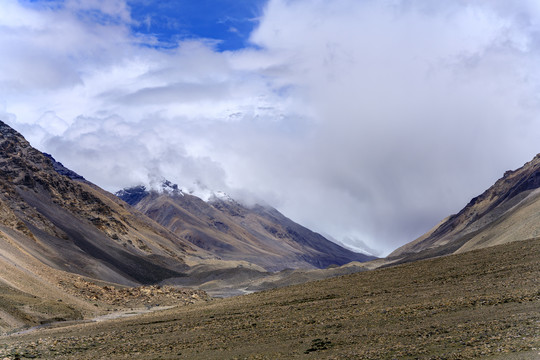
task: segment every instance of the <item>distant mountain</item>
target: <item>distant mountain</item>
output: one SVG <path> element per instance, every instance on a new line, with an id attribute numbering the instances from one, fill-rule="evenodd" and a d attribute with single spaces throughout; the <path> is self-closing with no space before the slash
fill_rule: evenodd
<path id="1" fill-rule="evenodd" d="M 409 261 L 418 259 L 467 251 L 515 241 L 537 238 L 540 234 L 540 153 L 534 159 L 515 171 L 508 171 L 491 187 L 482 194 L 474 198 L 458 214 L 450 216 L 418 239 L 399 248 L 390 254 L 389 258 L 397 259 L 402 258 Z"/>
<path id="2" fill-rule="evenodd" d="M 250 207 L 245 206 L 221 192 L 217 192 L 206 202 L 195 196 L 183 192 L 177 186 L 167 181 L 162 185 L 163 191 L 147 191 L 145 187 L 139 186 L 119 191 L 116 195 L 174 233 L 181 238 L 226 260 L 242 260 L 259 265 L 271 272 L 288 268 L 323 268 L 333 265 L 341 265 L 354 261 L 367 261 L 375 258 L 363 254 L 355 253 L 332 242 L 320 235 L 292 221 L 272 207 L 257 205 Z"/>

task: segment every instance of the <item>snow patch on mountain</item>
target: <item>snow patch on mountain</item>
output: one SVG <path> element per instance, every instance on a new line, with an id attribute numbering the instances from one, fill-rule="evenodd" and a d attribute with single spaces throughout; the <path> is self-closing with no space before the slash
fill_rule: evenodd
<path id="1" fill-rule="evenodd" d="M 164 180 L 161 184 L 161 186 L 156 190 L 160 193 L 163 193 L 171 195 L 175 195 L 184 196 L 184 193 L 183 189 L 179 188 L 178 185 L 173 183 L 168 180 Z"/>
<path id="2" fill-rule="evenodd" d="M 216 191 L 211 189 L 199 182 L 194 183 L 190 186 L 180 186 L 166 179 L 161 179 L 158 181 L 154 181 L 147 186 L 141 185 L 123 189 L 117 192 L 116 195 L 120 197 L 137 198 L 137 200 L 147 195 L 151 192 L 156 192 L 160 194 L 165 194 L 173 196 L 184 196 L 188 194 L 199 198 L 206 202 L 210 203 L 218 201 L 231 202 L 236 202 L 233 198 L 223 191 Z"/>
<path id="3" fill-rule="evenodd" d="M 235 200 L 226 193 L 222 191 L 215 191 L 209 200 L 209 202 L 215 201 L 218 200 L 229 202 L 234 202 Z"/>

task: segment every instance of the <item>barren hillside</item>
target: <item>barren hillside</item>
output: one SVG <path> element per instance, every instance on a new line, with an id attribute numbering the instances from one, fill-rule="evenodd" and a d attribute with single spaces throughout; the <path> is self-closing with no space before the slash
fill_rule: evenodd
<path id="1" fill-rule="evenodd" d="M 461 252 L 510 242 L 535 238 L 540 235 L 540 153 L 534 159 L 515 171 L 508 171 L 491 187 L 482 194 L 474 198 L 458 214 L 450 216 L 421 237 L 399 248 L 390 254 L 389 258 L 402 259 L 406 261 Z"/>

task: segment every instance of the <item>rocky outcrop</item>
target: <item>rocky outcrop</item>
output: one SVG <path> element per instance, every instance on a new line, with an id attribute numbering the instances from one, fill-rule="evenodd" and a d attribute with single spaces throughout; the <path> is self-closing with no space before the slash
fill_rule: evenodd
<path id="1" fill-rule="evenodd" d="M 129 188 L 126 188 L 115 193 L 115 195 L 130 205 L 134 206 L 138 203 L 145 197 L 149 194 L 145 186 L 142 185 L 133 187 Z"/>
<path id="2" fill-rule="evenodd" d="M 191 304 L 200 301 L 207 301 L 211 299 L 204 291 L 168 286 L 162 286 L 156 285 L 132 287 L 120 287 L 112 285 L 100 285 L 88 280 L 78 277 L 75 281 L 67 282 L 61 281 L 59 285 L 63 287 L 65 291 L 78 297 L 81 297 L 92 302 L 123 307 L 159 306 L 182 305 Z"/>

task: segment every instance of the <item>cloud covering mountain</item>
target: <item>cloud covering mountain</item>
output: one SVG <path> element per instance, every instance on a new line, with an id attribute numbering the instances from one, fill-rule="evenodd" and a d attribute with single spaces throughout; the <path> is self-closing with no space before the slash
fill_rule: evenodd
<path id="1" fill-rule="evenodd" d="M 218 47 L 219 39 L 174 36 L 177 46 L 166 46 L 132 16 L 137 1 L 26 1 L 0 0 L 0 68 L 0 118 L 19 130 L 33 144 L 92 181 L 112 191 L 141 183 L 149 184 L 164 177 L 187 187 L 197 182 L 248 199 L 263 199 L 305 226 L 356 247 L 374 249 L 382 255 L 422 234 L 450 212 L 455 212 L 510 168 L 515 168 L 536 154 L 540 128 L 538 91 L 540 82 L 538 66 L 540 7 L 536 1 L 370 1 L 270 0 L 257 16 L 257 24 L 250 36 L 251 46 L 225 52 Z"/>

